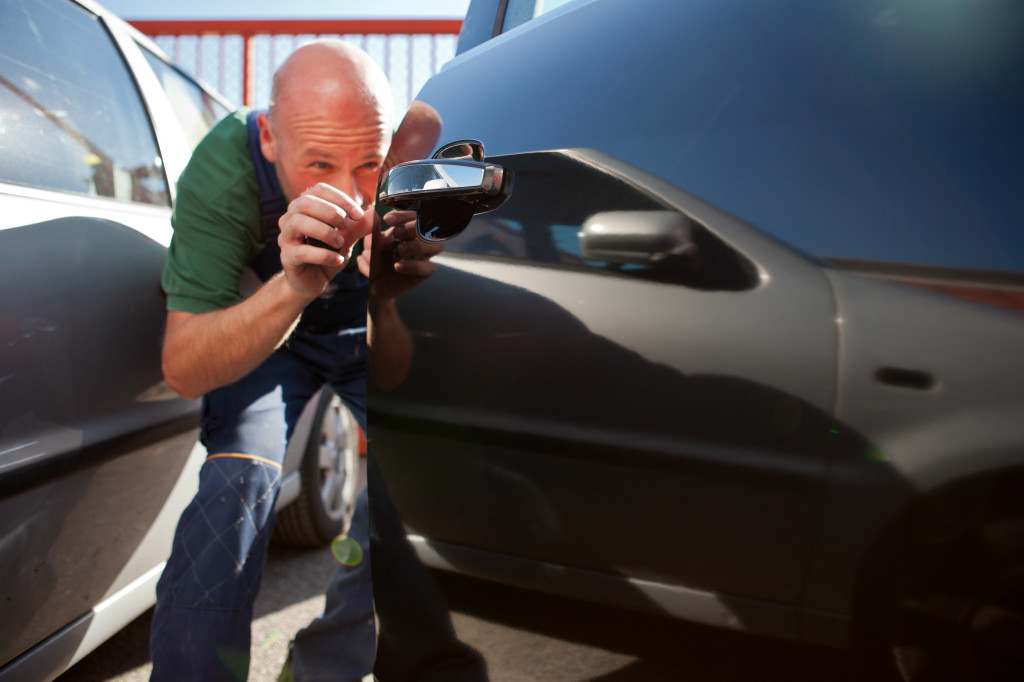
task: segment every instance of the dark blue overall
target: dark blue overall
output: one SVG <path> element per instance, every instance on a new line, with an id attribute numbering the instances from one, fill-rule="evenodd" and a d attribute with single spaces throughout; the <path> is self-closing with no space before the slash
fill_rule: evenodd
<path id="1" fill-rule="evenodd" d="M 308 306 L 291 338 L 252 373 L 235 383 L 209 392 L 202 401 L 201 437 L 209 455 L 201 470 L 198 492 L 179 520 L 170 557 L 157 587 L 158 601 L 151 632 L 152 679 L 158 682 L 234 681 L 247 679 L 253 604 L 261 582 L 287 442 L 306 403 L 322 386 L 329 385 L 341 398 L 365 430 L 366 396 L 366 279 L 357 272 L 341 272 L 325 294 Z M 375 635 L 369 553 L 367 500 L 365 490 L 358 499 L 348 535 L 361 544 L 365 559 L 355 567 L 340 566 L 328 589 L 325 613 L 297 635 L 292 652 L 292 669 L 296 680 L 342 682 L 359 679 L 371 672 L 375 653 Z M 265 247 L 249 266 L 265 281 L 281 269 L 277 221 L 287 207 L 273 167 L 261 155 L 254 111 L 248 119 L 250 155 L 256 171 Z"/>

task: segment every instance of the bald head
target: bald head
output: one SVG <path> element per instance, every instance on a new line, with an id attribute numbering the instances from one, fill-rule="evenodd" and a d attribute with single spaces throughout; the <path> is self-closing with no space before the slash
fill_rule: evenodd
<path id="1" fill-rule="evenodd" d="M 264 156 L 275 165 L 279 181 L 289 202 L 318 183 L 329 184 L 355 200 L 366 210 L 372 205 L 378 176 L 387 152 L 393 128 L 393 103 L 391 90 L 384 73 L 365 52 L 341 40 L 321 40 L 304 46 L 293 52 L 275 74 L 269 115 L 259 114 L 260 142 Z"/>
<path id="2" fill-rule="evenodd" d="M 335 39 L 325 39 L 304 45 L 293 52 L 279 68 L 273 78 L 270 106 L 270 117 L 273 124 L 278 109 L 294 107 L 325 107 L 343 112 L 374 111 L 385 117 L 390 125 L 393 121 L 393 106 L 390 85 L 384 73 L 367 53 L 344 41 Z"/>

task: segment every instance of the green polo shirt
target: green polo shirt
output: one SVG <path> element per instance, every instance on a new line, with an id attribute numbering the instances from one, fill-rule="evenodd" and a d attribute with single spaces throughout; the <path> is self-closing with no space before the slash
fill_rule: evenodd
<path id="1" fill-rule="evenodd" d="M 246 264 L 264 247 L 261 235 L 257 183 L 249 152 L 245 109 L 232 113 L 216 125 L 199 144 L 177 184 L 177 194 L 172 216 L 173 233 L 162 281 L 169 310 L 193 313 L 202 313 L 229 307 L 240 301 L 239 282 Z"/>

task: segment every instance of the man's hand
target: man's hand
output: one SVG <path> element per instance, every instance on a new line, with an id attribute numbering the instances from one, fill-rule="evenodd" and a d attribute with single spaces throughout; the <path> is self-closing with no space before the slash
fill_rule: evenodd
<path id="1" fill-rule="evenodd" d="M 168 384 L 183 397 L 194 398 L 239 379 L 257 367 L 287 338 L 306 305 L 321 294 L 346 261 L 355 242 L 370 232 L 375 214 L 360 207 L 357 201 L 331 186 L 321 183 L 312 187 L 290 203 L 287 212 L 279 221 L 282 272 L 274 276 L 253 295 L 228 308 L 199 314 L 169 311 L 163 349 L 163 371 Z M 338 249 L 340 253 L 308 244 L 307 236 Z"/>
<path id="2" fill-rule="evenodd" d="M 384 227 L 375 221 L 369 245 L 358 257 L 357 264 L 361 272 L 370 279 L 369 297 L 372 305 L 392 300 L 414 288 L 435 273 L 436 267 L 429 259 L 444 250 L 443 243 L 426 242 L 417 238 L 415 225 L 416 213 L 412 211 L 390 211 L 383 219 Z"/>
<path id="3" fill-rule="evenodd" d="M 422 242 L 417 237 L 415 227 L 416 213 L 411 211 L 390 211 L 383 219 L 385 230 L 375 221 L 370 247 L 365 248 L 357 261 L 360 271 L 370 279 L 370 305 L 374 306 L 393 299 L 417 286 L 434 273 L 436 268 L 428 259 L 444 250 L 442 244 Z M 428 104 L 415 100 L 411 104 L 394 136 L 382 169 L 382 173 L 403 162 L 425 158 L 437 142 L 441 131 L 441 119 L 437 111 Z"/>
<path id="4" fill-rule="evenodd" d="M 288 283 L 301 295 L 311 300 L 323 293 L 329 283 L 345 264 L 355 243 L 372 231 L 373 211 L 363 211 L 358 202 L 332 186 L 320 183 L 307 190 L 289 204 L 287 212 L 279 219 L 280 233 L 278 239 L 281 250 L 281 263 Z M 307 238 L 318 240 L 339 251 L 334 251 L 309 244 Z"/>
<path id="5" fill-rule="evenodd" d="M 415 211 L 393 211 L 385 215 L 382 228 L 381 221 L 375 220 L 369 247 L 364 249 L 357 261 L 360 271 L 369 278 L 368 329 L 369 358 L 371 375 L 378 387 L 386 391 L 391 390 L 403 382 L 411 367 L 413 355 L 413 339 L 398 313 L 395 299 L 422 283 L 436 271 L 436 267 L 429 259 L 443 250 L 443 244 L 425 242 L 416 238 Z"/>

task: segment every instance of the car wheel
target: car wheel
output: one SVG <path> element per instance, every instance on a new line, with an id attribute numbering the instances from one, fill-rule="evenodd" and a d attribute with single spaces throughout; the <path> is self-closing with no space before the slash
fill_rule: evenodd
<path id="1" fill-rule="evenodd" d="M 300 467 L 302 482 L 301 492 L 294 502 L 278 512 L 275 528 L 275 540 L 287 545 L 312 547 L 326 545 L 345 530 L 350 519 L 358 492 L 357 470 L 361 447 L 361 435 L 357 421 L 336 394 L 324 390 L 316 412 L 311 433 L 305 449 Z"/>
<path id="2" fill-rule="evenodd" d="M 955 543 L 923 573 L 918 573 L 918 587 L 906 590 L 906 596 L 898 601 L 894 620 L 892 649 L 901 677 L 908 682 L 962 681 L 967 682 L 1004 682 L 1020 680 L 1024 670 L 1024 544 L 1024 518 L 988 523 L 963 542 Z"/>

